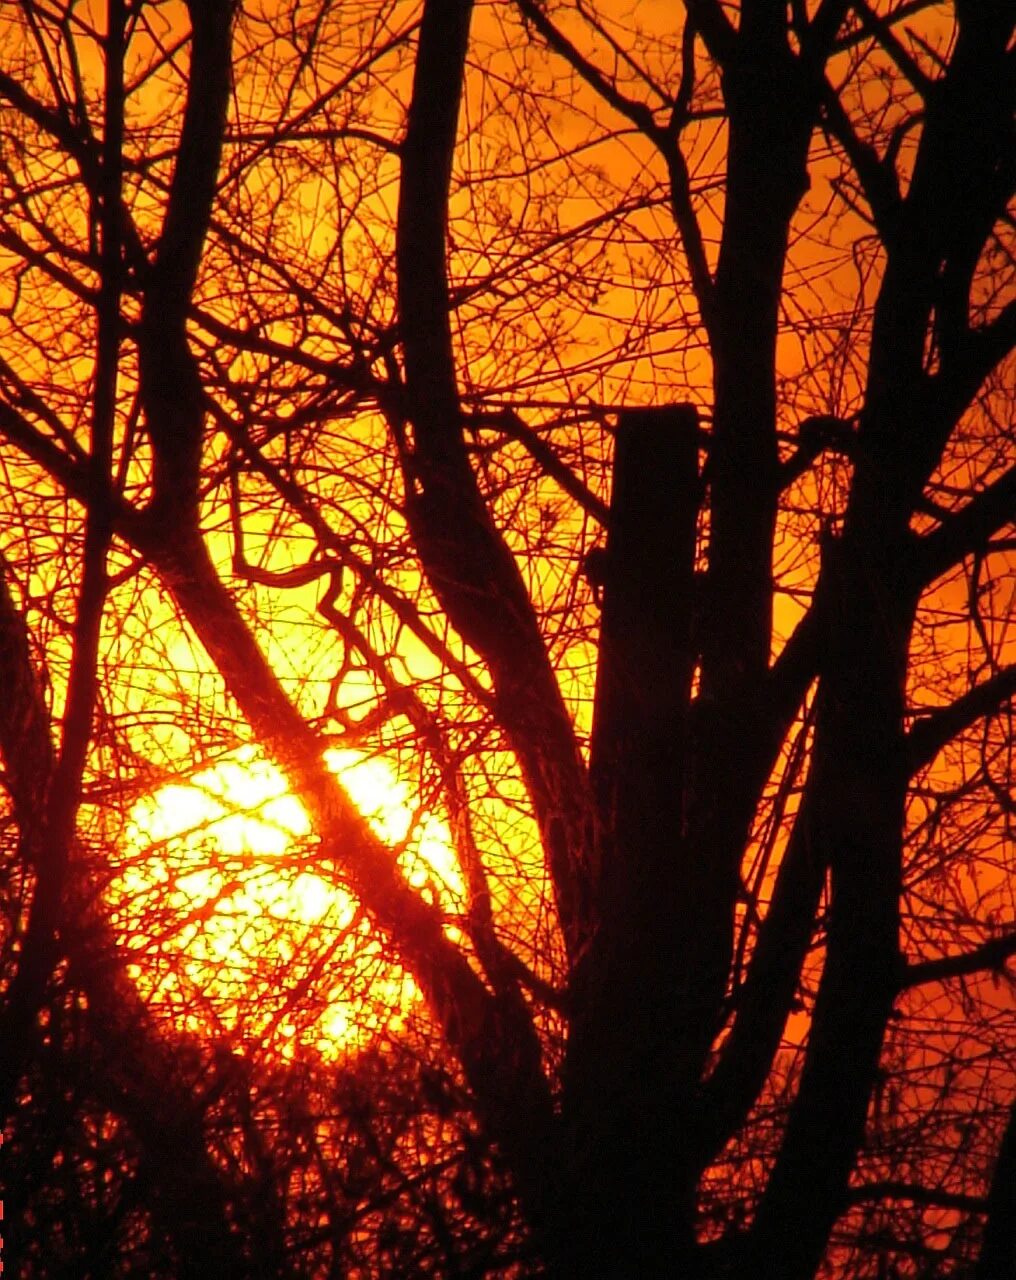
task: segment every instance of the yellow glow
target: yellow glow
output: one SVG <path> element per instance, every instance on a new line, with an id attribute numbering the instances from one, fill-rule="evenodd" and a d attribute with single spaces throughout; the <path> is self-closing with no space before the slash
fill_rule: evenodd
<path id="1" fill-rule="evenodd" d="M 144 996 L 179 1028 L 201 1035 L 218 1035 L 288 1057 L 307 1050 L 331 1057 L 384 1035 L 398 1034 L 420 996 L 415 984 L 390 958 L 383 943 L 346 889 L 315 869 L 315 850 L 306 813 L 277 768 L 249 747 L 182 782 L 165 785 L 136 803 L 128 826 L 125 857 L 108 895 L 118 934 L 135 959 L 130 970 Z M 409 789 L 386 760 L 347 750 L 332 750 L 325 758 L 380 837 L 399 850 L 399 863 L 408 881 L 453 917 L 460 908 L 464 886 L 445 821 L 412 805 Z"/>

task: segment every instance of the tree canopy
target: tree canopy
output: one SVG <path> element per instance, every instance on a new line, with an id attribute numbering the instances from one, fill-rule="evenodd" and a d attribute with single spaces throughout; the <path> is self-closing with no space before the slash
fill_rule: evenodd
<path id="1" fill-rule="evenodd" d="M 6 1258 L 25 1275 L 764 1277 L 1005 1277 L 1016 1273 L 1016 1059 L 1013 736 L 1016 479 L 1013 414 L 1016 19 L 1005 0 L 685 0 L 498 0 L 17 0 L 0 16 L 0 813 L 0 1089 Z"/>

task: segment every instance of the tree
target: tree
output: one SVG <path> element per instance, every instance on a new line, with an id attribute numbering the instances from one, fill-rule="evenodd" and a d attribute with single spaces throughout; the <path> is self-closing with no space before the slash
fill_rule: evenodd
<path id="1" fill-rule="evenodd" d="M 526 1254 L 472 1253 L 473 1269 L 528 1265 L 555 1276 L 937 1275 L 1010 1272 L 1011 1054 L 1013 644 L 1007 629 L 1016 491 L 1011 424 L 1014 17 L 1003 2 L 688 0 L 683 17 L 601 3 L 475 6 L 468 0 L 362 6 L 286 3 L 235 13 L 226 0 L 107 6 L 105 15 L 22 0 L 0 80 L 6 150 L 0 244 L 9 268 L 0 377 L 8 521 L 1 654 L 9 697 L 0 730 L 16 849 L 9 860 L 4 1041 L 3 1104 L 16 1123 L 57 1006 L 83 992 L 99 1053 L 128 1008 L 146 1048 L 114 1108 L 157 1173 L 152 1204 L 191 1204 L 168 1226 L 182 1271 L 214 1250 L 227 1273 L 284 1272 L 287 1206 L 276 1201 L 261 1245 L 238 1209 L 247 1193 L 209 1137 L 209 1116 L 166 1060 L 183 1029 L 156 1026 L 114 930 L 109 883 L 134 797 L 185 764 L 252 741 L 277 763 L 308 816 L 313 867 L 351 893 L 427 1003 L 417 1051 L 452 1073 L 518 1205 Z M 405 870 L 324 758 L 340 742 L 395 759 L 455 844 L 457 889 Z M 196 675 L 145 677 L 136 616 L 194 637 L 218 683 L 209 704 Z M 194 1179 L 159 1153 L 144 1100 L 167 1095 Z M 465 1228 L 439 1179 L 430 1205 L 452 1235 Z M 172 734 L 150 733 L 141 717 L 177 712 Z"/>

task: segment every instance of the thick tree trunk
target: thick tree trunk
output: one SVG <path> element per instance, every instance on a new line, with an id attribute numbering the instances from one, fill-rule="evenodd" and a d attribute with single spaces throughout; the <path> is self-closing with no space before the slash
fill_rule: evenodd
<path id="1" fill-rule="evenodd" d="M 1000 1148 L 987 1200 L 987 1215 L 981 1249 L 974 1280 L 1010 1280 L 1016 1273 L 1016 1103 L 1011 1110 Z"/>
<path id="2" fill-rule="evenodd" d="M 690 406 L 622 413 L 618 429 L 608 543 L 599 560 L 603 607 L 591 758 L 603 873 L 596 904 L 599 931 L 574 986 L 576 1001 L 565 1071 L 565 1122 L 569 1137 L 567 1169 L 573 1181 L 567 1219 L 572 1235 L 571 1274 L 614 1276 L 667 1274 L 691 1248 L 691 1195 L 680 1150 L 697 1058 L 692 1048 L 690 1069 L 682 1044 L 686 1026 L 674 1016 L 695 998 L 692 991 L 676 1002 L 673 994 L 693 971 L 694 939 L 674 933 L 675 899 L 680 890 L 686 724 L 694 662 L 695 546 L 699 499 L 697 414 Z"/>

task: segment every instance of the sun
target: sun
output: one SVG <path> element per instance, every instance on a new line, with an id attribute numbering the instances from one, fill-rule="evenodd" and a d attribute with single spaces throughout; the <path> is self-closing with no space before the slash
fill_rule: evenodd
<path id="1" fill-rule="evenodd" d="M 225 1037 L 235 1046 L 290 1058 L 306 1051 L 331 1059 L 401 1032 L 419 1004 L 419 992 L 411 978 L 395 963 L 355 898 L 320 870 L 306 812 L 277 768 L 253 747 L 245 747 L 182 782 L 164 785 L 136 802 L 131 813 L 118 872 L 107 894 L 117 934 L 129 954 L 131 975 L 152 1008 L 179 1029 L 201 1036 Z M 445 820 L 413 803 L 410 790 L 387 759 L 350 750 L 330 750 L 325 759 L 380 837 L 399 850 L 399 863 L 408 881 L 446 910 L 454 934 L 454 916 L 462 911 L 464 885 Z"/>

